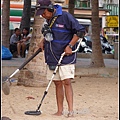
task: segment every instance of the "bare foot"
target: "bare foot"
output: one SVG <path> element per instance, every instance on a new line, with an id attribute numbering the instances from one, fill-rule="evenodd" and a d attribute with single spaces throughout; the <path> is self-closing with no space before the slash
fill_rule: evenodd
<path id="1" fill-rule="evenodd" d="M 62 112 L 57 112 L 52 115 L 60 116 L 63 115 Z"/>

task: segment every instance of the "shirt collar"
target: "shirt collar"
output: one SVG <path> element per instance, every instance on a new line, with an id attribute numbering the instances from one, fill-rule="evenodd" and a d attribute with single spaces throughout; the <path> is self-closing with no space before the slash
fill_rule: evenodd
<path id="1" fill-rule="evenodd" d="M 54 15 L 55 16 L 63 15 L 62 14 L 62 7 L 59 5 L 54 5 L 54 7 L 56 10 L 56 11 Z"/>

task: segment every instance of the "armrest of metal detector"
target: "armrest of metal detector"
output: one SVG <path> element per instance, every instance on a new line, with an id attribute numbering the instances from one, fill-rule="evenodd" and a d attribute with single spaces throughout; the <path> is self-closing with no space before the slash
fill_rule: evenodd
<path id="1" fill-rule="evenodd" d="M 73 51 L 71 52 L 73 53 L 77 52 L 83 39 L 81 37 L 78 42 L 79 42 L 76 49 Z M 65 54 L 65 53 L 66 52 L 62 53 L 62 56 L 66 55 Z"/>
<path id="2" fill-rule="evenodd" d="M 82 41 L 82 38 L 80 38 L 78 42 L 79 42 L 76 49 L 73 51 L 71 52 L 73 53 L 77 52 L 79 48 Z"/>

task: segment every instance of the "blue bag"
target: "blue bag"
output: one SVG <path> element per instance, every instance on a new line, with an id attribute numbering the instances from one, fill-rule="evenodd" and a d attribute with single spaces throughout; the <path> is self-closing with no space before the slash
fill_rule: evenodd
<path id="1" fill-rule="evenodd" d="M 2 47 L 2 60 L 8 60 L 12 59 L 13 55 L 11 53 L 9 49 L 3 46 Z"/>

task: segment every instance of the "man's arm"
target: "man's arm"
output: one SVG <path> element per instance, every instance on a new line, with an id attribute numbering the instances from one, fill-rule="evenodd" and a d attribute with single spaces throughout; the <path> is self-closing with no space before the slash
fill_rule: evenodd
<path id="1" fill-rule="evenodd" d="M 15 35 L 12 35 L 10 39 L 10 44 L 14 44 L 17 43 Z"/>
<path id="2" fill-rule="evenodd" d="M 75 34 L 70 42 L 67 46 L 64 51 L 66 54 L 67 55 L 73 54 L 72 53 L 72 48 L 76 43 L 79 39 L 79 38 L 83 38 L 84 34 L 84 32 L 80 34 L 82 34 L 82 36 L 77 35 Z"/>

